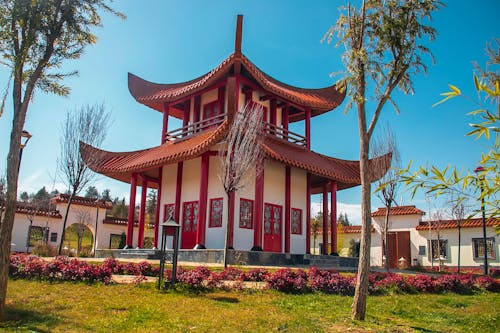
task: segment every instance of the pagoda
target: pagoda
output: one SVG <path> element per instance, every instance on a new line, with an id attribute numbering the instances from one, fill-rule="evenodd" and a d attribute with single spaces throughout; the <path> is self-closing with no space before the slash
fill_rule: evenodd
<path id="1" fill-rule="evenodd" d="M 153 188 L 158 190 L 154 236 L 154 247 L 158 246 L 160 218 L 164 222 L 172 214 L 175 221 L 181 224 L 181 249 L 222 249 L 225 241 L 225 227 L 229 228 L 228 249 L 301 254 L 310 253 L 310 195 L 319 193 L 323 194 L 323 254 L 329 253 L 327 243 L 331 243 L 330 253 L 336 253 L 336 197 L 337 191 L 360 185 L 359 161 L 349 161 L 322 155 L 311 150 L 311 118 L 335 109 L 344 99 L 345 93 L 335 85 L 320 89 L 307 89 L 290 86 L 269 76 L 252 63 L 241 51 L 242 31 L 242 16 L 238 15 L 234 52 L 207 74 L 183 83 L 165 84 L 151 83 L 132 74 L 127 75 L 129 91 L 136 101 L 163 114 L 160 145 L 138 151 L 122 152 L 107 152 L 81 142 L 81 155 L 89 167 L 96 172 L 130 184 L 130 199 L 126 240 L 127 246 L 142 248 L 144 244 L 146 189 Z M 261 144 L 265 157 L 262 167 L 254 168 L 244 189 L 234 192 L 230 208 L 218 173 L 220 160 L 217 155 L 232 124 L 233 114 L 249 103 L 259 104 L 264 109 L 265 137 Z M 137 186 L 142 188 L 137 239 L 134 239 L 134 211 Z M 304 135 L 289 131 L 289 123 L 303 122 Z M 182 120 L 182 128 L 169 130 L 168 124 L 170 116 Z M 382 177 L 390 163 L 383 163 L 388 166 L 372 178 Z M 329 192 L 331 196 L 331 207 L 327 207 Z M 333 231 L 328 239 L 329 222 Z M 382 156 L 381 160 L 388 161 L 389 156 Z"/>

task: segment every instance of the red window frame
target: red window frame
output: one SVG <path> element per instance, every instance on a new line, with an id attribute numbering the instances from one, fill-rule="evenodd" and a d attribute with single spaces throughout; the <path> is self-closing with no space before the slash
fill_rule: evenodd
<path id="1" fill-rule="evenodd" d="M 210 199 L 209 227 L 213 228 L 214 227 L 222 227 L 223 205 L 223 199 L 222 197 L 220 198 L 216 198 Z M 217 205 L 220 205 L 220 211 L 218 212 L 216 211 Z"/>
<path id="2" fill-rule="evenodd" d="M 302 209 L 295 208 L 291 208 L 290 229 L 292 234 L 302 235 Z"/>
<path id="3" fill-rule="evenodd" d="M 167 221 L 170 215 L 169 212 L 170 211 L 173 215 L 175 211 L 175 204 L 173 203 L 169 203 L 171 204 L 165 204 L 164 206 L 163 217 L 163 221 Z"/>
<path id="4" fill-rule="evenodd" d="M 249 199 L 241 198 L 240 199 L 239 222 L 239 228 L 246 229 L 253 229 L 253 213 L 254 201 Z M 245 203 L 250 205 L 249 212 L 250 213 L 245 216 L 243 214 L 242 203 Z M 242 221 L 248 221 L 247 223 L 243 224 L 242 225 Z"/>

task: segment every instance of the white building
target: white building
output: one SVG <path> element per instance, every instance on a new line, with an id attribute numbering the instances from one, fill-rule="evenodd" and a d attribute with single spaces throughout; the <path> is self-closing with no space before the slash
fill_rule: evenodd
<path id="1" fill-rule="evenodd" d="M 440 261 L 447 267 L 458 267 L 459 233 L 457 220 L 423 221 L 422 217 L 425 213 L 414 206 L 399 206 L 391 208 L 389 219 L 388 231 L 389 263 L 391 268 L 398 267 L 402 264 L 406 266 L 438 266 Z M 481 267 L 484 262 L 484 254 L 482 220 L 478 218 L 461 221 L 460 244 L 460 267 Z M 371 266 L 383 266 L 384 254 L 382 238 L 382 228 L 385 218 L 386 208 L 380 208 L 372 213 L 373 223 L 371 242 Z M 500 224 L 500 219 L 486 219 L 488 265 L 499 267 L 500 262 L 498 258 L 500 251 L 500 235 L 497 234 L 496 229 Z M 359 242 L 361 226 L 350 226 L 338 228 L 340 255 L 347 255 L 350 241 Z M 404 257 L 404 264 L 399 260 Z"/>
<path id="2" fill-rule="evenodd" d="M 16 211 L 12 233 L 11 250 L 15 252 L 31 252 L 35 244 L 42 240 L 52 247 L 58 247 L 60 243 L 64 218 L 66 211 L 69 196 L 64 194 L 60 194 L 51 200 L 52 205 L 50 209 L 44 208 L 34 208 L 28 204 L 19 202 Z M 97 229 L 97 234 L 96 249 L 103 249 L 117 248 L 123 233 L 126 233 L 127 219 L 123 219 L 106 216 L 106 211 L 111 208 L 111 203 L 99 201 L 97 202 L 93 199 L 77 196 L 74 197 L 68 213 L 66 228 L 76 223 L 82 223 L 91 231 L 94 240 Z M 145 237 L 152 241 L 153 233 L 151 223 L 145 227 Z M 137 229 L 137 220 L 134 227 Z"/>

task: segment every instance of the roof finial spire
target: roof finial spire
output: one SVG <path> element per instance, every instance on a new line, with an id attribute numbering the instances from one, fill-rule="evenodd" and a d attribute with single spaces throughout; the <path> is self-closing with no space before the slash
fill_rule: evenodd
<path id="1" fill-rule="evenodd" d="M 237 22 L 235 40 L 235 53 L 237 54 L 241 54 L 242 34 L 243 15 L 239 14 L 238 16 L 237 14 Z"/>

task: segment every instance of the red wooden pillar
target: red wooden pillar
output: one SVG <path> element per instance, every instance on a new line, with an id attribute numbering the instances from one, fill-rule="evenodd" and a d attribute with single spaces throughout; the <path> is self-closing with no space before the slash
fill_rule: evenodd
<path id="1" fill-rule="evenodd" d="M 200 121 L 201 116 L 201 97 L 202 96 L 198 95 L 194 97 L 194 102 L 193 119 L 193 123 L 196 123 Z M 197 126 L 196 128 L 195 126 L 194 131 L 197 132 L 198 130 Z"/>
<path id="2" fill-rule="evenodd" d="M 285 169 L 285 207 L 284 218 L 285 224 L 284 228 L 285 232 L 285 253 L 290 253 L 290 226 L 291 204 L 291 170 L 290 166 L 286 166 Z"/>
<path id="3" fill-rule="evenodd" d="M 133 246 L 133 231 L 135 219 L 135 200 L 136 194 L 137 178 L 137 174 L 132 172 L 131 183 L 130 196 L 129 200 L 128 219 L 127 223 L 126 246 L 130 248 Z"/>
<path id="4" fill-rule="evenodd" d="M 208 153 L 204 153 L 201 158 L 201 168 L 200 183 L 199 200 L 198 221 L 196 237 L 196 242 L 195 249 L 205 249 L 205 235 L 206 223 L 207 207 L 208 187 L 209 159 L 210 155 Z"/>
<path id="5" fill-rule="evenodd" d="M 289 108 L 288 104 L 284 106 L 282 110 L 282 125 L 285 130 L 288 130 L 289 124 Z"/>
<path id="6" fill-rule="evenodd" d="M 183 108 L 183 127 L 187 126 L 189 123 L 190 112 L 190 108 L 191 100 L 189 100 L 185 102 Z M 185 135 L 187 135 L 188 134 L 186 130 Z"/>
<path id="7" fill-rule="evenodd" d="M 311 115 L 311 111 L 310 109 L 306 109 L 305 114 L 305 132 L 307 148 L 310 150 L 311 145 L 310 141 L 311 137 L 310 128 Z"/>
<path id="8" fill-rule="evenodd" d="M 277 121 L 277 103 L 275 98 L 272 98 L 270 101 L 270 122 L 272 125 L 276 125 Z"/>
<path id="9" fill-rule="evenodd" d="M 306 253 L 310 255 L 310 248 L 311 248 L 310 243 L 311 229 L 310 231 L 311 211 L 311 204 L 310 200 L 311 192 L 311 174 L 307 173 L 306 178 Z"/>
<path id="10" fill-rule="evenodd" d="M 253 213 L 254 217 L 254 244 L 251 250 L 254 251 L 262 251 L 262 217 L 263 213 L 264 179 L 264 161 L 260 161 L 256 168 L 255 190 L 254 211 Z"/>
<path id="11" fill-rule="evenodd" d="M 168 131 L 169 110 L 169 105 L 168 103 L 164 103 L 163 108 L 163 114 L 162 131 L 161 144 L 163 144 L 166 140 L 165 136 Z"/>
<path id="12" fill-rule="evenodd" d="M 182 190 L 183 167 L 183 162 L 178 162 L 177 167 L 176 191 L 175 197 L 174 218 L 175 222 L 181 224 L 180 217 L 181 196 Z"/>
<path id="13" fill-rule="evenodd" d="M 331 214 L 330 218 L 331 226 L 331 254 L 336 255 L 337 255 L 337 196 L 337 182 L 333 181 L 331 181 Z"/>
<path id="14" fill-rule="evenodd" d="M 143 248 L 144 242 L 144 237 L 145 215 L 146 202 L 147 186 L 147 182 L 143 177 L 142 182 L 142 187 L 141 198 L 140 211 L 138 229 L 138 239 L 137 243 L 139 248 Z"/>
<path id="15" fill-rule="evenodd" d="M 159 225 L 160 217 L 161 199 L 162 191 L 161 193 L 162 183 L 163 167 L 160 167 L 159 170 L 157 197 L 157 200 L 155 213 L 154 236 L 154 240 L 153 244 L 154 248 L 158 248 Z M 163 219 L 165 220 L 166 217 L 164 215 Z"/>
<path id="16" fill-rule="evenodd" d="M 234 236 L 234 223 L 235 205 L 236 195 L 235 197 L 235 192 L 231 192 L 230 195 L 231 196 L 230 200 L 230 204 L 228 208 L 229 210 L 228 232 L 228 249 L 232 249 L 234 248 L 233 244 Z"/>
<path id="17" fill-rule="evenodd" d="M 225 93 L 225 86 L 222 86 L 218 88 L 218 95 L 217 104 L 219 109 L 217 114 L 223 114 L 224 112 Z"/>
<path id="18" fill-rule="evenodd" d="M 328 254 L 328 196 L 327 185 L 326 183 L 323 187 L 322 199 L 323 201 L 323 210 L 322 215 L 323 219 L 322 228 L 322 249 L 321 254 Z"/>

